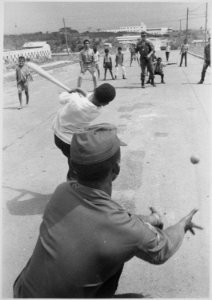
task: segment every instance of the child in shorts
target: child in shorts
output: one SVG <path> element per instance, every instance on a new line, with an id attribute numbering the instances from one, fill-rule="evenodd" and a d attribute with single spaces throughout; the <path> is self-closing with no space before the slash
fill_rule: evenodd
<path id="1" fill-rule="evenodd" d="M 104 79 L 105 81 L 106 79 L 107 70 L 109 70 L 110 73 L 113 80 L 114 80 L 114 77 L 112 71 L 112 58 L 110 54 L 109 55 L 109 50 L 107 47 L 105 50 L 105 54 L 103 62 L 103 66 L 105 70 Z"/>
<path id="2" fill-rule="evenodd" d="M 18 65 L 16 68 L 16 77 L 18 93 L 19 101 L 20 105 L 18 109 L 22 109 L 23 108 L 22 103 L 22 91 L 25 91 L 26 99 L 26 105 L 28 105 L 29 101 L 29 91 L 28 84 L 29 80 L 33 80 L 29 69 L 25 64 L 25 57 L 21 56 L 20 56 L 18 60 Z"/>

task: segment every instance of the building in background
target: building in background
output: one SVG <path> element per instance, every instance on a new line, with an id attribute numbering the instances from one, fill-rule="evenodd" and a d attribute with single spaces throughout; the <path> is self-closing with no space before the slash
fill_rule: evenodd
<path id="1" fill-rule="evenodd" d="M 140 33 L 141 31 L 145 31 L 149 34 L 157 36 L 160 36 L 168 34 L 171 32 L 173 32 L 173 29 L 168 27 L 164 27 L 158 28 L 160 27 L 154 28 L 147 28 L 147 26 L 142 22 L 140 25 L 136 26 L 122 26 L 118 29 L 114 29 L 104 30 L 104 32 L 112 32 L 116 33 L 121 32 L 125 32 Z"/>

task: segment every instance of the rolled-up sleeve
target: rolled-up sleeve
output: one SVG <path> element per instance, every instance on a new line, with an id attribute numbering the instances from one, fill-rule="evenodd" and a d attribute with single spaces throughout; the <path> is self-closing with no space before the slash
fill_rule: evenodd
<path id="1" fill-rule="evenodd" d="M 74 93 L 62 92 L 59 96 L 59 100 L 60 104 L 65 104 L 71 101 L 73 97 Z"/>
<path id="2" fill-rule="evenodd" d="M 161 264 L 168 260 L 178 249 L 180 247 L 184 235 L 181 227 L 176 225 L 172 227 L 175 233 L 172 237 L 168 231 L 159 229 L 159 228 L 153 226 L 149 223 L 143 221 L 141 217 L 134 215 L 133 218 L 133 223 L 134 223 L 133 227 L 136 232 L 137 240 L 137 250 L 135 254 L 138 257 L 153 264 Z"/>

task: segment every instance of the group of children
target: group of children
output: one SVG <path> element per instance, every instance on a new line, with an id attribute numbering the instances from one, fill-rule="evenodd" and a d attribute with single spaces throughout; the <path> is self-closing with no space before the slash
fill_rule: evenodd
<path id="1" fill-rule="evenodd" d="M 118 69 L 119 68 L 123 69 L 122 70 L 122 78 L 126 80 L 126 71 L 124 65 L 124 55 L 122 52 L 122 48 L 118 46 L 118 51 L 115 57 L 115 76 L 113 76 L 112 67 L 112 57 L 109 52 L 109 48 L 105 49 L 105 54 L 103 60 L 103 66 L 105 70 L 104 79 L 105 81 L 106 79 L 107 69 L 110 73 L 113 80 L 117 79 Z M 162 62 L 162 58 L 160 57 L 156 57 L 155 52 L 155 50 L 152 56 L 152 60 L 154 75 L 160 75 L 161 77 L 161 83 L 165 84 L 164 77 L 164 72 L 163 70 L 166 65 Z M 133 60 L 137 60 L 139 65 L 139 61 L 137 56 L 133 57 L 134 52 L 131 51 L 130 66 L 131 66 Z M 147 83 L 151 83 L 151 79 L 149 78 L 147 82 Z"/>
<path id="2" fill-rule="evenodd" d="M 28 82 L 33 79 L 29 69 L 25 63 L 27 61 L 23 56 L 19 57 L 18 65 L 16 68 L 16 77 L 18 92 L 19 101 L 20 105 L 18 109 L 23 109 L 22 98 L 22 93 L 24 90 L 26 97 L 26 106 L 29 102 L 29 95 Z M 121 47 L 119 47 L 115 57 L 115 77 L 113 74 L 112 67 L 113 69 L 112 58 L 108 48 L 105 49 L 105 54 L 103 59 L 104 75 L 104 79 L 105 81 L 108 69 L 113 80 L 117 79 L 118 75 L 119 67 L 122 71 L 122 78 L 126 80 L 126 70 L 124 64 L 124 55 Z M 154 75 L 161 75 L 161 83 L 165 83 L 164 80 L 164 74 L 163 69 L 165 65 L 160 57 L 156 58 L 155 53 L 152 55 L 152 59 L 154 70 Z M 100 80 L 100 54 L 96 47 L 92 49 L 88 48 L 91 53 L 88 55 L 93 55 L 94 62 L 94 66 L 92 69 L 93 70 L 92 74 L 93 78 L 96 71 Z M 91 70 L 89 66 L 86 69 L 86 65 L 81 64 L 82 71 L 80 72 L 84 74 L 87 69 Z M 83 78 L 79 77 L 78 82 L 78 87 L 80 87 L 82 79 Z M 97 86 L 96 81 L 96 77 L 94 83 L 94 88 L 98 87 Z M 147 83 L 151 83 L 149 78 Z"/>
<path id="3" fill-rule="evenodd" d="M 125 79 L 126 79 L 126 71 L 124 65 L 124 55 L 122 52 L 122 48 L 120 47 L 118 47 L 118 51 L 115 57 L 115 77 L 113 76 L 112 67 L 112 57 L 109 53 L 109 49 L 107 48 L 105 49 L 105 53 L 103 61 L 103 66 L 105 70 L 104 76 L 104 80 L 106 80 L 106 77 L 107 71 L 108 69 L 110 73 L 113 80 L 117 79 L 118 73 L 118 69 L 121 68 L 122 70 L 122 78 Z"/>

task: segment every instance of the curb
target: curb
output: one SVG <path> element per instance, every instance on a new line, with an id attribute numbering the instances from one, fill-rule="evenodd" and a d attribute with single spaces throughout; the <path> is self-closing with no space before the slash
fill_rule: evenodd
<path id="1" fill-rule="evenodd" d="M 204 57 L 202 56 L 189 51 L 188 52 L 189 54 L 196 57 L 201 59 L 204 60 Z"/>

